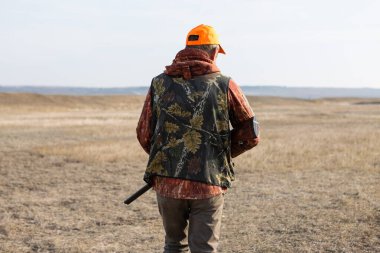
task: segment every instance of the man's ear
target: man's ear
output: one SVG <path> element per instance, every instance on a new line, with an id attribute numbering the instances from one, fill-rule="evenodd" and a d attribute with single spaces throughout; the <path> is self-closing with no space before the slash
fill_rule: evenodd
<path id="1" fill-rule="evenodd" d="M 210 59 L 213 61 L 215 61 L 219 52 L 219 46 L 213 50 L 210 55 Z"/>

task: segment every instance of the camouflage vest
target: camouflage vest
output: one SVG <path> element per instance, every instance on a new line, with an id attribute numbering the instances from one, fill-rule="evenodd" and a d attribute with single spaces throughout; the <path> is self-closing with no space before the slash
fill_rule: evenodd
<path id="1" fill-rule="evenodd" d="M 153 123 L 155 127 L 151 141 L 150 156 L 144 178 L 145 182 L 149 182 L 153 175 L 191 180 L 226 187 L 230 187 L 234 177 L 232 162 L 230 156 L 230 138 L 228 104 L 228 90 L 229 78 L 218 72 L 201 76 L 188 80 L 181 78 L 173 78 L 163 73 L 152 80 L 151 88 Z"/>

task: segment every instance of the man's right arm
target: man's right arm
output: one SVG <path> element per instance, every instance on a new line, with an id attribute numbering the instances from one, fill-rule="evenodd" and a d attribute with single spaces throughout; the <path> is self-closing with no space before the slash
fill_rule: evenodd
<path id="1" fill-rule="evenodd" d="M 136 130 L 138 140 L 145 152 L 149 154 L 150 150 L 150 142 L 152 135 L 152 107 L 151 90 L 149 89 L 148 93 L 146 96 L 144 104 L 139 120 Z"/>

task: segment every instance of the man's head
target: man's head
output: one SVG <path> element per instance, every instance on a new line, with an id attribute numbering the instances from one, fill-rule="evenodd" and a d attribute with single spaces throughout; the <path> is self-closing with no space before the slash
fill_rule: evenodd
<path id="1" fill-rule="evenodd" d="M 186 40 L 186 47 L 197 48 L 207 52 L 212 60 L 215 60 L 218 53 L 226 54 L 225 53 L 225 52 L 221 46 L 219 40 L 218 35 L 213 27 L 206 25 L 202 24 L 192 29 L 188 34 Z"/>

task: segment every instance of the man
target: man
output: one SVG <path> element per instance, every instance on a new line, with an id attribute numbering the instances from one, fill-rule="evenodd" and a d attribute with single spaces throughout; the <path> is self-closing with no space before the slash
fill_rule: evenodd
<path id="1" fill-rule="evenodd" d="M 190 248 L 191 253 L 216 252 L 219 239 L 224 195 L 234 179 L 232 158 L 259 144 L 258 126 L 253 113 L 243 93 L 232 79 L 221 74 L 215 63 L 218 53 L 225 54 L 214 29 L 206 25 L 199 25 L 191 30 L 187 36 L 185 49 L 178 52 L 173 62 L 164 72 L 153 79 L 147 95 L 137 128 L 137 136 L 140 143 L 149 156 L 149 160 L 144 178 L 147 183 L 152 184 L 157 194 L 157 201 L 166 234 L 164 252 L 186 252 Z M 234 129 L 230 132 L 230 122 Z"/>

